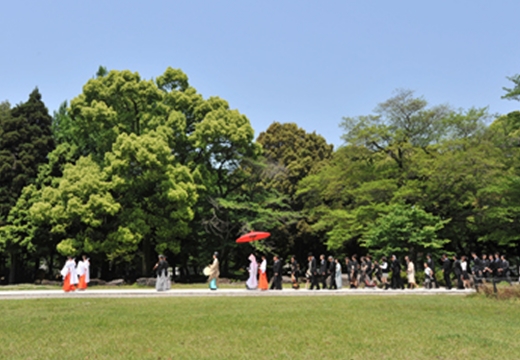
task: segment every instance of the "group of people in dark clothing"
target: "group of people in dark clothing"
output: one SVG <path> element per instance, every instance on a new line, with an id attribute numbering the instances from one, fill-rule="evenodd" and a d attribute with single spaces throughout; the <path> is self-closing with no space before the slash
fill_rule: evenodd
<path id="1" fill-rule="evenodd" d="M 452 288 L 452 274 L 456 285 L 457 289 L 469 288 L 473 285 L 477 285 L 487 281 L 506 281 L 511 285 L 511 270 L 509 262 L 504 255 L 497 253 L 488 255 L 484 254 L 480 257 L 473 251 L 469 260 L 466 256 L 461 256 L 460 260 L 456 255 L 452 256 L 451 262 L 447 255 L 443 254 L 441 258 L 442 265 L 441 269 L 447 290 Z M 434 264 L 429 254 L 426 266 L 432 268 L 432 273 L 429 277 L 428 289 L 434 286 L 438 287 L 437 280 L 435 276 Z"/>
<path id="2" fill-rule="evenodd" d="M 339 259 L 335 259 L 331 256 L 320 255 L 319 261 L 309 252 L 307 268 L 305 274 L 308 289 L 312 290 L 327 289 L 337 289 L 342 287 L 342 277 L 344 267 L 348 283 L 351 288 L 356 288 L 362 285 L 366 287 L 375 287 L 379 284 L 385 289 L 404 289 L 404 284 L 401 276 L 402 264 L 396 256 L 392 255 L 389 260 L 384 256 L 378 261 L 369 255 L 363 256 L 358 259 L 357 255 L 344 258 L 344 266 L 342 266 Z M 440 260 L 440 269 L 446 288 L 452 289 L 452 279 L 456 284 L 457 289 L 469 288 L 484 281 L 494 280 L 511 282 L 511 269 L 505 256 L 497 253 L 493 255 L 483 255 L 479 258 L 474 251 L 469 259 L 465 256 L 459 257 L 455 255 L 450 258 L 444 253 Z M 424 286 L 428 289 L 439 287 L 436 269 L 436 264 L 431 255 L 427 254 L 424 264 Z M 415 266 L 407 255 L 405 268 L 408 285 L 411 289 L 417 286 L 415 279 Z M 301 269 L 293 256 L 291 262 L 291 276 L 293 283 L 293 288 L 299 288 L 298 275 Z"/>
<path id="3" fill-rule="evenodd" d="M 362 284 L 366 287 L 377 287 L 376 279 L 385 288 L 403 288 L 401 276 L 401 264 L 394 254 L 391 258 L 389 263 L 384 255 L 379 262 L 368 255 L 358 258 L 356 254 L 351 257 L 344 257 L 344 264 L 348 283 L 351 288 L 357 288 Z M 309 252 L 308 259 L 308 265 L 306 273 L 308 288 L 311 290 L 315 289 L 320 290 L 320 284 L 322 289 L 337 289 L 342 287 L 337 284 L 341 282 L 343 271 L 343 267 L 338 259 L 329 256 L 327 262 L 324 255 L 320 256 L 319 266 L 313 254 Z M 389 282 L 389 276 L 390 272 L 392 276 Z"/>

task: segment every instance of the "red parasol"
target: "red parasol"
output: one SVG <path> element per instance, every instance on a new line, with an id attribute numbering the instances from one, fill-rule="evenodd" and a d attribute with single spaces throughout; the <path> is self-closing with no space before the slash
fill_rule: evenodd
<path id="1" fill-rule="evenodd" d="M 243 243 L 250 242 L 263 239 L 269 237 L 271 233 L 267 232 L 252 231 L 248 233 L 244 235 L 243 235 L 236 240 L 236 243 Z"/>

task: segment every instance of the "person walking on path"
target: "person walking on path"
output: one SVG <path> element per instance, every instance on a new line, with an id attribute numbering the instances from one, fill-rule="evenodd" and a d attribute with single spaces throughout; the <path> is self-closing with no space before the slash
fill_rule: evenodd
<path id="1" fill-rule="evenodd" d="M 442 267 L 443 275 L 447 290 L 451 290 L 452 287 L 451 282 L 450 275 L 451 267 L 451 263 L 446 254 L 443 254 L 441 258 L 441 259 L 443 263 Z"/>
<path id="2" fill-rule="evenodd" d="M 392 255 L 392 279 L 391 277 L 392 285 L 392 289 L 404 289 L 402 282 L 401 275 L 401 265 L 399 261 L 395 255 Z"/>
<path id="3" fill-rule="evenodd" d="M 292 288 L 296 290 L 299 289 L 299 272 L 300 270 L 298 262 L 296 260 L 295 256 L 291 256 L 291 274 Z"/>
<path id="4" fill-rule="evenodd" d="M 78 277 L 76 271 L 76 264 L 72 256 L 68 256 L 67 260 L 64 266 L 61 271 L 61 275 L 62 275 L 64 279 L 63 286 L 63 290 L 66 292 L 76 291 L 75 290 L 78 283 Z"/>
<path id="5" fill-rule="evenodd" d="M 407 257 L 406 255 L 405 260 L 407 264 L 407 275 L 408 285 L 410 289 L 413 289 L 417 287 L 415 277 L 415 271 L 414 264 L 410 259 L 408 255 Z"/>
<path id="6" fill-rule="evenodd" d="M 89 269 L 90 265 L 89 260 L 86 255 L 82 255 L 82 260 L 78 262 L 77 268 L 76 270 L 79 277 L 78 288 L 78 290 L 86 290 L 87 286 L 90 281 L 90 273 Z"/>
<path id="7" fill-rule="evenodd" d="M 250 254 L 249 259 L 250 263 L 248 271 L 249 271 L 249 277 L 246 283 L 246 288 L 249 290 L 256 290 L 258 286 L 258 282 L 257 278 L 258 274 L 258 264 L 256 258 L 254 254 Z"/>
<path id="8" fill-rule="evenodd" d="M 452 269 L 456 280 L 457 288 L 458 290 L 463 289 L 462 272 L 461 266 L 461 262 L 457 257 L 455 254 L 452 259 L 453 260 L 453 264 Z"/>
<path id="9" fill-rule="evenodd" d="M 430 289 L 432 288 L 433 278 L 433 272 L 429 266 L 427 262 L 425 262 L 424 265 L 424 271 L 425 277 L 424 286 L 426 289 Z"/>
<path id="10" fill-rule="evenodd" d="M 383 256 L 380 261 L 380 267 L 382 275 L 382 284 L 385 290 L 388 290 L 389 286 L 388 279 L 390 271 L 390 267 L 387 261 L 387 260 L 386 256 Z"/>
<path id="11" fill-rule="evenodd" d="M 158 261 L 153 268 L 156 272 L 157 277 L 156 280 L 156 291 L 166 291 L 170 289 L 170 284 L 168 270 L 169 264 L 168 264 L 164 255 L 158 255 Z"/>
<path id="12" fill-rule="evenodd" d="M 435 270 L 435 264 L 430 253 L 428 253 L 426 257 L 427 257 L 427 263 L 432 272 L 432 288 L 437 288 L 439 287 L 438 284 L 436 277 Z"/>
<path id="13" fill-rule="evenodd" d="M 335 259 L 335 282 L 337 290 L 342 288 L 342 267 L 340 262 L 339 259 Z"/>
<path id="14" fill-rule="evenodd" d="M 468 264 L 466 256 L 462 255 L 460 262 L 461 274 L 461 279 L 463 284 L 463 288 L 468 290 L 471 286 L 470 285 L 470 279 L 468 271 Z"/>
<path id="15" fill-rule="evenodd" d="M 306 273 L 308 281 L 309 284 L 310 282 L 310 290 L 314 289 L 315 286 L 318 291 L 320 289 L 318 279 L 316 260 L 312 253 L 308 253 L 308 268 Z"/>
<path id="16" fill-rule="evenodd" d="M 264 291 L 268 290 L 269 284 L 268 285 L 267 272 L 267 261 L 265 255 L 262 255 L 262 261 L 260 265 L 259 272 L 259 283 L 258 288 L 263 291 Z"/>
<path id="17" fill-rule="evenodd" d="M 270 289 L 273 290 L 282 290 L 282 264 L 278 256 L 276 254 L 273 258 L 274 263 L 273 266 L 273 274 L 272 283 Z"/>
<path id="18" fill-rule="evenodd" d="M 209 284 L 209 288 L 212 290 L 217 290 L 217 283 L 219 275 L 220 275 L 219 270 L 218 252 L 213 253 L 213 263 L 208 267 L 210 267 L 210 271 L 208 279 Z"/>
<path id="19" fill-rule="evenodd" d="M 328 268 L 329 284 L 329 288 L 330 290 L 335 289 L 337 289 L 336 280 L 336 262 L 335 262 L 333 257 L 331 256 L 328 257 L 329 264 Z"/>
<path id="20" fill-rule="evenodd" d="M 327 262 L 325 258 L 325 255 L 321 254 L 323 255 L 320 255 L 320 262 L 319 275 L 319 279 L 321 283 L 322 287 L 322 289 L 326 289 L 327 287 L 326 283 L 327 275 Z"/>

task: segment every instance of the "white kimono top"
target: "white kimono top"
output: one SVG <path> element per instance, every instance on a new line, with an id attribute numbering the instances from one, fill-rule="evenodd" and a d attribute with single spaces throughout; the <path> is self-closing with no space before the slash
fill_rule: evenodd
<path id="1" fill-rule="evenodd" d="M 67 261 L 61 271 L 61 275 L 62 275 L 64 279 L 69 273 L 71 274 L 70 279 L 70 283 L 73 284 L 77 284 L 78 282 L 78 278 L 76 270 L 76 264 L 75 262 L 72 258 L 71 260 L 67 260 Z"/>
<path id="2" fill-rule="evenodd" d="M 89 260 L 84 260 L 86 261 L 79 261 L 77 267 L 77 275 L 80 277 L 84 275 L 86 275 L 85 278 L 85 282 L 88 283 L 89 283 L 90 279 L 90 273 L 89 269 L 90 265 Z"/>

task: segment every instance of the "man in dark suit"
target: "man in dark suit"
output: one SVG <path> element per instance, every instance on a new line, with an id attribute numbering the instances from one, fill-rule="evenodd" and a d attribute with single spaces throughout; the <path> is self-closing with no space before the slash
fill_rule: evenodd
<path id="1" fill-rule="evenodd" d="M 322 285 L 322 289 L 326 289 L 327 288 L 326 284 L 327 274 L 327 262 L 325 258 L 325 255 L 321 254 L 323 255 L 320 255 L 320 260 L 319 277 Z"/>
<path id="2" fill-rule="evenodd" d="M 333 289 L 337 289 L 336 280 L 335 281 L 336 271 L 336 263 L 333 257 L 329 255 L 328 259 L 329 263 L 328 268 L 329 285 L 329 289 L 331 290 Z"/>
<path id="3" fill-rule="evenodd" d="M 454 255 L 452 259 L 453 259 L 453 272 L 455 276 L 457 283 L 457 289 L 462 289 L 464 288 L 462 278 L 462 271 L 461 267 L 460 260 L 458 260 L 456 255 Z"/>
<path id="4" fill-rule="evenodd" d="M 475 284 L 477 284 L 481 283 L 483 274 L 482 275 L 483 268 L 483 264 L 481 259 L 477 256 L 475 252 L 471 253 L 473 265 L 472 270 L 473 277 Z"/>
<path id="5" fill-rule="evenodd" d="M 436 279 L 435 270 L 435 264 L 430 253 L 428 253 L 426 257 L 427 257 L 427 261 L 426 262 L 429 268 L 431 269 L 432 273 L 431 278 L 432 284 L 434 288 L 438 288 L 438 284 Z"/>
<path id="6" fill-rule="evenodd" d="M 392 276 L 391 281 L 392 285 L 392 289 L 404 289 L 402 282 L 401 275 L 401 265 L 399 261 L 395 255 L 392 255 Z"/>
<path id="7" fill-rule="evenodd" d="M 511 271 L 510 272 L 510 267 L 509 263 L 505 257 L 505 255 L 501 255 L 501 262 L 502 276 L 511 286 L 512 284 L 512 283 L 510 275 Z"/>
<path id="8" fill-rule="evenodd" d="M 490 262 L 486 254 L 482 254 L 482 275 L 485 279 L 489 279 L 490 278 L 490 274 L 489 270 Z"/>
<path id="9" fill-rule="evenodd" d="M 449 290 L 452 288 L 450 276 L 451 268 L 451 263 L 446 254 L 443 254 L 441 259 L 443 263 L 442 267 L 443 275 L 446 285 L 446 289 Z"/>
<path id="10" fill-rule="evenodd" d="M 309 280 L 310 284 L 310 290 L 313 290 L 315 286 L 318 291 L 320 289 L 318 281 L 318 277 L 317 270 L 316 260 L 312 253 L 308 253 L 308 269 L 306 275 Z"/>
<path id="11" fill-rule="evenodd" d="M 274 263 L 273 266 L 273 276 L 272 283 L 270 289 L 273 290 L 282 290 L 282 265 L 280 260 L 278 256 L 276 254 L 273 258 Z"/>

